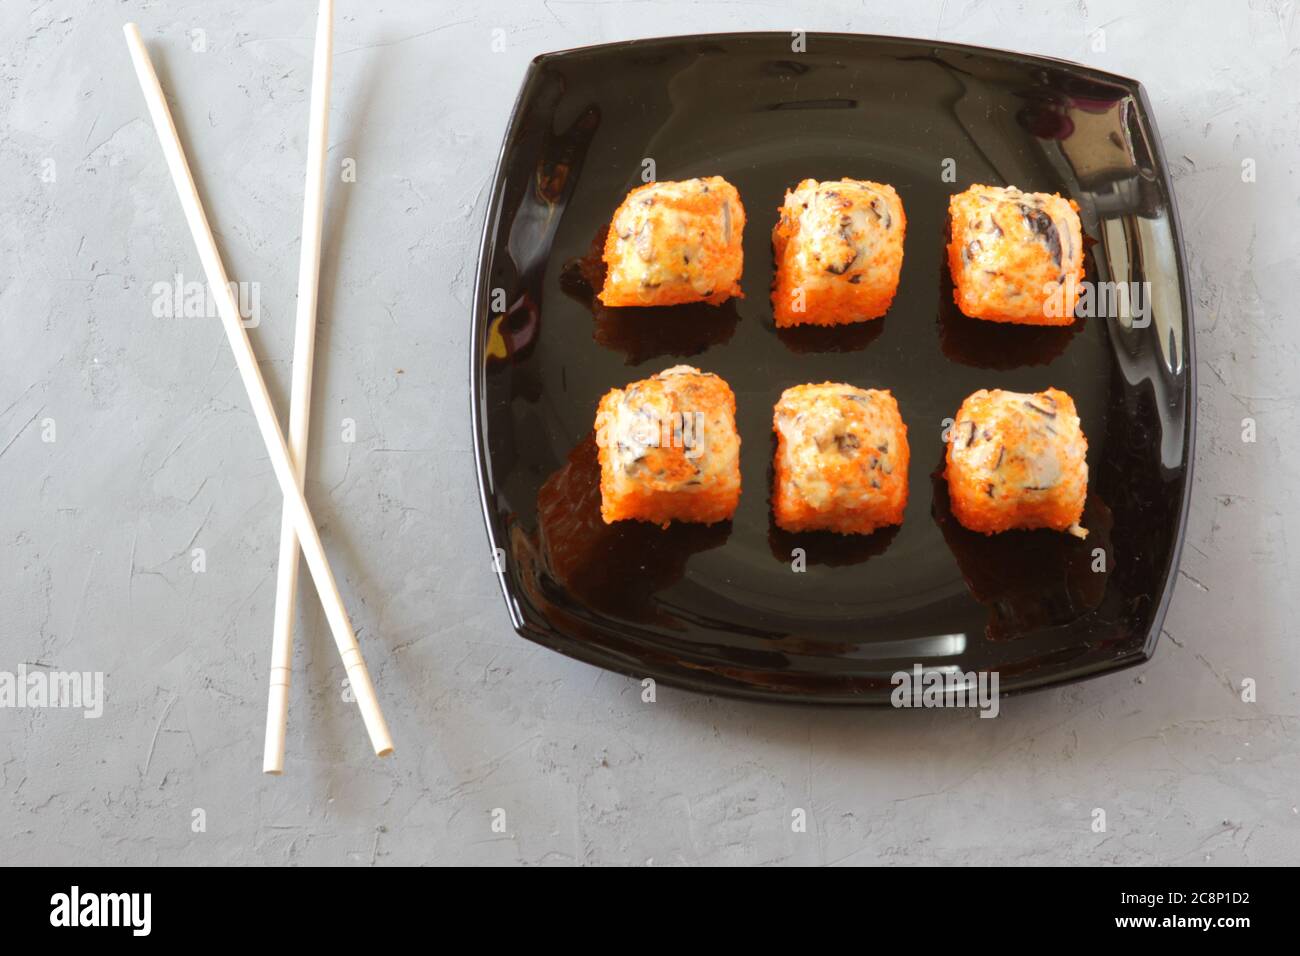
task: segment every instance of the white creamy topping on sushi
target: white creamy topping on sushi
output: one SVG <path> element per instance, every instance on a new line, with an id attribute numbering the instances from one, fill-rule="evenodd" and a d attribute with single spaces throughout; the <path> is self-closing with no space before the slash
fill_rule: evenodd
<path id="1" fill-rule="evenodd" d="M 645 383 L 636 383 L 621 391 L 619 401 L 614 405 L 612 418 L 606 422 L 606 442 L 615 472 L 645 481 L 659 490 L 682 490 L 703 485 L 710 474 L 725 466 L 727 458 L 738 454 L 715 408 L 691 408 L 690 380 L 716 380 L 718 376 L 681 364 L 665 370 L 649 380 L 672 383 L 673 388 L 647 388 Z M 651 449 L 679 448 L 688 465 L 671 473 L 661 470 L 653 471 Z"/>
<path id="2" fill-rule="evenodd" d="M 785 443 L 784 450 L 792 484 L 811 506 L 822 510 L 833 500 L 842 500 L 852 492 L 827 477 L 826 461 L 832 456 L 847 459 L 866 458 L 866 468 L 887 475 L 892 474 L 897 453 L 891 419 L 884 401 L 877 393 L 841 385 L 831 384 L 806 388 L 797 407 L 779 403 L 775 421 Z M 863 417 L 859 420 L 848 418 L 835 402 L 817 400 L 824 396 L 837 396 L 854 402 L 862 407 Z M 880 481 L 873 476 L 868 483 L 870 488 L 880 489 Z M 868 500 L 869 490 L 855 496 L 859 503 Z"/>
<path id="3" fill-rule="evenodd" d="M 997 411 L 989 420 L 961 419 L 955 423 L 951 437 L 954 460 L 960 462 L 972 479 L 982 485 L 991 499 L 1008 496 L 1032 499 L 1051 495 L 1062 481 L 1087 480 L 1087 465 L 1082 463 L 1081 473 L 1072 463 L 1083 461 L 1086 449 L 1079 418 L 1060 408 L 1051 395 L 1046 393 L 1031 394 L 1001 391 L 987 394 Z M 1076 524 L 1068 530 L 1077 537 L 1086 537 L 1087 532 Z"/>
<path id="4" fill-rule="evenodd" d="M 961 250 L 963 264 L 995 273 L 1003 266 L 1003 259 L 994 242 L 1003 237 L 1003 230 L 994 219 L 993 211 L 1000 206 L 1012 205 L 1024 220 L 1028 232 L 1046 247 L 1056 267 L 1061 269 L 1063 261 L 1070 262 L 1074 259 L 1074 247 L 1070 222 L 1073 211 L 1066 200 L 1049 194 L 1026 192 L 1010 187 L 987 187 L 971 193 L 977 204 L 987 210 L 983 218 L 967 229 L 968 240 Z M 977 236 L 970 238 L 971 231 L 979 232 Z"/>
<path id="5" fill-rule="evenodd" d="M 852 269 L 866 267 L 873 259 L 884 236 L 899 225 L 890 209 L 896 199 L 871 183 L 853 180 L 819 182 L 808 180 L 787 195 L 784 210 L 792 210 L 799 221 L 799 243 L 795 254 L 798 267 L 809 284 L 828 285 Z"/>
<path id="6" fill-rule="evenodd" d="M 649 289 L 668 283 L 689 283 L 696 293 L 706 297 L 714 292 L 715 276 L 709 272 L 690 267 L 700 258 L 707 233 L 719 234 L 724 245 L 732 241 L 733 213 L 729 199 L 723 199 L 716 212 L 709 216 L 665 209 L 662 201 L 684 199 L 709 192 L 710 184 L 704 179 L 657 182 L 638 193 L 633 201 L 624 204 L 613 223 L 613 228 L 620 244 L 619 268 L 621 281 L 637 283 Z"/>

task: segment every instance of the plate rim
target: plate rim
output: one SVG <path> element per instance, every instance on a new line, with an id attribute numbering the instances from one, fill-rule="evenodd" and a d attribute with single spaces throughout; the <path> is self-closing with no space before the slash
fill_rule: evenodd
<path id="1" fill-rule="evenodd" d="M 1064 67 L 1073 72 L 1081 72 L 1106 81 L 1137 88 L 1143 85 L 1137 79 L 1064 58 L 995 47 L 951 41 L 898 35 L 836 31 L 731 31 L 723 32 L 688 34 L 667 34 L 565 48 L 534 55 L 529 66 L 544 66 L 549 61 L 593 53 L 616 53 L 638 47 L 713 41 L 758 40 L 788 37 L 797 32 L 813 37 L 853 42 L 864 41 L 897 43 L 908 46 L 938 48 L 949 51 L 981 56 L 1034 62 L 1049 66 Z"/>

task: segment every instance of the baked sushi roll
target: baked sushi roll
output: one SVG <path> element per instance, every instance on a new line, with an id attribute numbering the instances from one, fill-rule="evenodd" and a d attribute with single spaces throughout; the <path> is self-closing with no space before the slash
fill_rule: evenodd
<path id="1" fill-rule="evenodd" d="M 695 302 L 718 305 L 733 297 L 743 297 L 739 283 L 743 267 L 742 236 L 746 217 L 736 188 L 719 176 L 708 178 L 650 183 L 632 190 L 614 214 L 604 246 L 603 260 L 608 270 L 598 299 L 606 306 L 666 306 Z"/>
<path id="2" fill-rule="evenodd" d="M 851 179 L 822 182 L 807 178 L 786 194 L 772 238 L 776 264 L 772 301 L 777 328 L 804 325 L 837 325 L 865 321 L 885 315 L 897 291 L 902 264 L 906 221 L 901 200 L 891 185 Z"/>
<path id="3" fill-rule="evenodd" d="M 805 384 L 786 389 L 774 409 L 774 430 L 778 439 L 774 465 L 773 511 L 776 525 L 787 532 L 825 530 L 848 534 L 868 534 L 881 527 L 901 524 L 908 497 L 909 449 L 907 431 L 894 398 L 888 390 L 866 390 L 843 383 Z"/>
<path id="4" fill-rule="evenodd" d="M 606 394 L 599 403 L 595 426 L 601 470 L 601 515 L 606 524 L 632 518 L 666 527 L 673 521 L 711 523 L 731 519 L 738 504 L 741 488 L 739 464 L 740 439 L 736 429 L 734 394 L 726 382 L 716 375 L 682 364 Z"/>
<path id="5" fill-rule="evenodd" d="M 1088 532 L 1079 526 L 1087 493 L 1088 471 L 1086 460 L 1087 445 L 1073 401 L 1067 393 L 1051 388 L 1043 392 L 1028 394 L 998 390 L 978 390 L 962 403 L 949 435 L 945 472 L 953 514 L 966 529 L 989 534 L 1015 529 L 1051 529 L 1085 537 Z"/>
<path id="6" fill-rule="evenodd" d="M 949 207 L 951 231 L 948 254 L 956 304 L 966 316 L 991 321 L 1046 326 L 1072 325 L 1074 313 L 1084 272 L 1082 232 L 1076 203 L 1053 194 L 1023 192 L 1016 188 L 974 185 L 964 192 L 951 197 Z"/>

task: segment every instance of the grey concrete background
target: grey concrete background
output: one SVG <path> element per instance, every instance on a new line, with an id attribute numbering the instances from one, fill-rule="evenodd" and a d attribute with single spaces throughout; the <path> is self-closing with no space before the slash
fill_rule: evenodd
<path id="1" fill-rule="evenodd" d="M 285 778 L 259 773 L 280 499 L 217 320 L 154 317 L 153 284 L 202 276 L 120 35 L 123 21 L 139 21 L 169 92 L 232 277 L 260 283 L 261 319 L 253 340 L 278 402 L 287 392 L 314 3 L 14 1 L 0 7 L 0 664 L 106 672 L 106 710 L 98 721 L 61 709 L 0 710 L 0 863 L 629 863 L 857 863 L 1277 864 L 1300 861 L 1300 730 L 1296 513 L 1285 505 L 1299 471 L 1294 296 L 1300 204 L 1300 20 L 1295 3 L 1074 2 L 744 3 L 724 2 L 338 2 L 330 164 L 356 159 L 357 181 L 329 187 L 308 491 L 399 747 L 391 761 L 373 759 L 311 587 L 304 590 Z M 1198 308 L 1200 435 L 1191 525 L 1165 639 L 1145 668 L 1007 702 L 993 722 L 966 712 L 858 713 L 747 705 L 661 688 L 656 705 L 642 704 L 638 684 L 543 651 L 513 635 L 488 562 L 472 475 L 465 391 L 470 289 L 489 176 L 525 63 L 541 51 L 630 37 L 728 29 L 835 30 L 936 37 L 1052 54 L 1138 77 L 1147 84 L 1174 169 Z M 791 832 L 791 809 L 807 810 L 808 832 Z M 492 832 L 492 808 L 506 810 L 506 833 Z M 1092 831 L 1093 808 L 1107 810 L 1107 832 Z M 191 571 L 194 547 L 206 549 L 207 571 Z M 1258 701 L 1242 702 L 1243 679 L 1257 681 Z M 356 443 L 341 441 L 342 419 L 356 421 Z M 1241 440 L 1245 417 L 1256 420 L 1257 442 Z M 1241 182 L 1244 159 L 1255 161 L 1257 182 Z"/>

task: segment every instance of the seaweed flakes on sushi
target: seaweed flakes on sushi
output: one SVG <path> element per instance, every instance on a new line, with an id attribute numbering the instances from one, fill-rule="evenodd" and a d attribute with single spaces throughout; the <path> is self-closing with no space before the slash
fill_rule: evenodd
<path id="1" fill-rule="evenodd" d="M 606 306 L 668 306 L 698 301 L 718 306 L 732 297 L 743 297 L 739 283 L 743 269 L 742 237 L 746 219 L 741 199 L 735 187 L 720 176 L 679 181 L 653 182 L 632 190 L 614 213 L 604 247 L 603 258 L 608 270 L 598 299 Z"/>
<path id="2" fill-rule="evenodd" d="M 784 531 L 831 531 L 847 534 L 869 534 L 881 527 L 901 524 L 908 497 L 908 470 L 910 455 L 906 429 L 896 401 L 888 390 L 866 390 L 843 383 L 805 384 L 786 389 L 774 408 L 773 426 L 778 439 L 774 465 L 773 512 L 776 525 Z"/>
<path id="3" fill-rule="evenodd" d="M 740 439 L 735 425 L 735 398 L 730 386 L 719 376 L 682 364 L 606 394 L 599 403 L 595 424 L 601 474 L 601 518 L 607 523 L 631 519 L 667 526 L 673 521 L 710 524 L 731 519 L 738 505 L 741 489 L 739 462 Z"/>
<path id="4" fill-rule="evenodd" d="M 949 206 L 951 235 L 947 251 L 956 304 L 966 316 L 990 321 L 1045 326 L 1072 325 L 1081 282 L 1084 276 L 1082 233 L 1077 203 L 1055 194 L 1026 193 L 1014 187 L 972 186 L 965 192 L 951 196 Z"/>
<path id="5" fill-rule="evenodd" d="M 786 194 L 772 238 L 777 269 L 772 294 L 775 323 L 780 328 L 802 325 L 831 326 L 865 321 L 885 315 L 897 291 L 902 266 L 906 219 L 900 198 L 890 185 L 861 180 L 819 181 L 807 178 Z"/>
<path id="6" fill-rule="evenodd" d="M 1051 387 L 1045 391 L 1029 394 L 998 390 L 980 390 L 967 397 L 959 409 L 949 435 L 945 473 L 954 517 L 969 530 L 991 534 L 1014 529 L 1053 529 L 1086 538 L 1088 532 L 1079 526 L 1087 493 L 1088 469 L 1086 461 L 1087 443 L 1071 396 Z"/>

